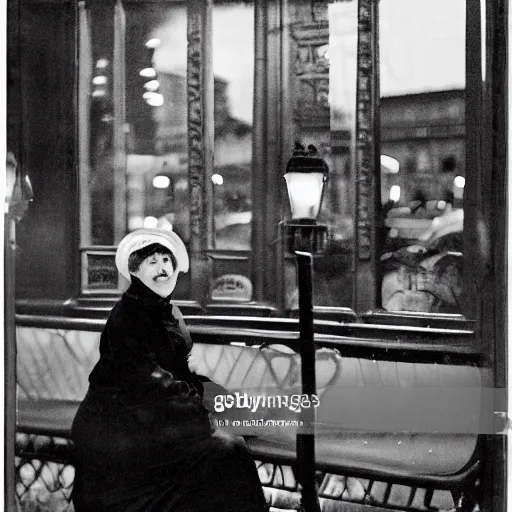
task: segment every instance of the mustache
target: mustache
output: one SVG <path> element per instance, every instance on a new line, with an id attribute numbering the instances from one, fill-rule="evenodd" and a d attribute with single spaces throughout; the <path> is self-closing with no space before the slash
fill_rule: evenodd
<path id="1" fill-rule="evenodd" d="M 157 275 L 153 277 L 153 280 L 157 280 L 160 277 L 169 277 L 169 274 L 167 272 L 163 271 Z"/>

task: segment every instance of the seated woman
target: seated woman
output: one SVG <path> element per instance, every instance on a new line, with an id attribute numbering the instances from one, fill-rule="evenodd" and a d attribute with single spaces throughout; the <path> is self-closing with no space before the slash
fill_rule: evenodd
<path id="1" fill-rule="evenodd" d="M 262 512 L 267 509 L 255 465 L 243 440 L 211 428 L 208 411 L 203 404 L 203 386 L 200 378 L 189 369 L 187 360 L 192 343 L 178 308 L 169 302 L 180 271 L 187 272 L 189 267 L 188 254 L 182 241 L 175 232 L 159 229 L 140 229 L 129 234 L 120 242 L 116 255 L 116 264 L 120 273 L 131 281 L 131 285 L 113 309 L 102 333 L 100 341 L 100 358 L 89 378 L 89 390 L 74 419 L 72 434 L 75 446 L 75 483 L 72 497 L 76 512 Z"/>

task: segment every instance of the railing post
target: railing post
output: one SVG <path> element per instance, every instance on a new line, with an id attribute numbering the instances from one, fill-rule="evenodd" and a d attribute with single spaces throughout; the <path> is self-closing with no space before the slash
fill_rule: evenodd
<path id="1" fill-rule="evenodd" d="M 312 273 L 312 254 L 305 252 L 296 251 L 298 288 L 299 294 L 299 318 L 300 348 L 302 383 L 302 393 L 309 396 L 316 394 L 315 348 L 314 341 Z M 302 487 L 302 510 L 306 512 L 320 512 L 320 507 L 318 499 L 315 475 L 315 409 L 311 406 L 301 410 L 301 417 L 306 433 L 297 433 L 297 460 L 299 481 Z"/>

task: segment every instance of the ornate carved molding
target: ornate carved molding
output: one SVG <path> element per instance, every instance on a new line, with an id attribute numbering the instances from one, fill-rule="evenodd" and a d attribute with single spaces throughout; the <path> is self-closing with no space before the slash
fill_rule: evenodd
<path id="1" fill-rule="evenodd" d="M 187 83 L 188 117 L 189 188 L 190 198 L 190 248 L 192 252 L 200 251 L 200 241 L 203 213 L 204 166 L 203 109 L 201 92 L 202 78 L 203 43 L 202 38 L 202 18 L 201 13 L 194 9 L 189 9 L 187 20 L 187 36 L 188 40 L 187 57 Z"/>
<path id="2" fill-rule="evenodd" d="M 190 210 L 190 253 L 199 253 L 210 248 L 212 235 L 211 222 L 211 190 L 209 178 L 212 172 L 213 158 L 213 77 L 211 73 L 211 46 L 210 42 L 211 30 L 211 16 L 212 4 L 211 0 L 202 1 L 194 0 L 187 4 L 187 89 L 188 111 L 188 155 Z"/>
<path id="3" fill-rule="evenodd" d="M 330 110 L 328 102 L 329 86 L 329 62 L 327 56 L 329 37 L 329 28 L 328 21 L 322 20 L 312 23 L 309 19 L 305 22 L 294 24 L 291 33 L 294 45 L 293 69 L 295 74 L 294 87 L 294 119 L 299 126 L 324 125 L 329 124 Z M 327 5 L 322 7 L 327 13 Z"/>
<path id="4" fill-rule="evenodd" d="M 357 252 L 359 260 L 367 260 L 371 258 L 373 245 L 373 223 L 375 183 L 374 168 L 376 145 L 375 130 L 375 102 L 378 95 L 376 75 L 378 71 L 376 63 L 375 45 L 378 43 L 373 39 L 378 37 L 377 31 L 371 29 L 377 21 L 373 19 L 375 11 L 371 4 L 373 0 L 359 0 L 358 9 L 357 86 L 356 115 L 356 228 Z"/>

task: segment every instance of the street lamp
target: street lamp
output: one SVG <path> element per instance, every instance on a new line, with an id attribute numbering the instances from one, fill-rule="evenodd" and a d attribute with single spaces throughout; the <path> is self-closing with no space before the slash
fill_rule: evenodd
<path id="1" fill-rule="evenodd" d="M 296 255 L 297 265 L 297 280 L 299 295 L 299 310 L 300 352 L 302 368 L 302 391 L 304 395 L 311 396 L 316 394 L 316 377 L 313 311 L 313 253 L 324 252 L 327 238 L 327 226 L 317 223 L 317 218 L 321 207 L 328 174 L 328 166 L 318 153 L 316 147 L 310 144 L 307 148 L 296 142 L 294 152 L 287 165 L 285 176 L 291 212 L 291 219 L 283 222 L 288 252 Z M 305 432 L 297 432 L 297 457 L 299 480 L 302 487 L 301 506 L 307 512 L 320 512 L 320 508 L 315 477 L 315 437 L 314 433 L 315 413 L 312 408 L 301 411 L 301 419 L 308 427 Z"/>
<path id="2" fill-rule="evenodd" d="M 317 218 L 322 204 L 325 186 L 328 175 L 328 166 L 318 153 L 316 147 L 310 144 L 306 149 L 301 143 L 296 143 L 293 154 L 288 163 L 284 177 L 286 182 L 291 211 L 291 220 L 285 221 L 284 224 L 288 250 L 292 253 L 297 250 L 317 253 L 325 250 L 327 235 L 327 226 L 317 223 Z"/>

